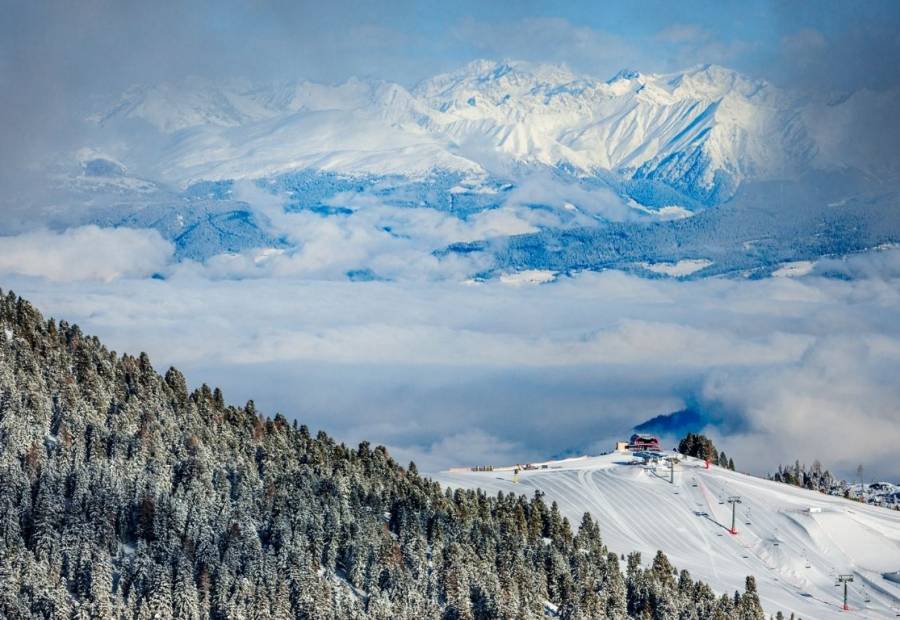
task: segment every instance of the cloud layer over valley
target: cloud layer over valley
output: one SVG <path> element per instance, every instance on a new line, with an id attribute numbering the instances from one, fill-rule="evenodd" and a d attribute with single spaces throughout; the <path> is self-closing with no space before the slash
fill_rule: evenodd
<path id="1" fill-rule="evenodd" d="M 900 479 L 900 173 L 900 72 L 900 11 L 896 2 L 752 3 L 741 6 L 697 0 L 635 3 L 315 2 L 126 3 L 90 0 L 74 5 L 52 1 L 11 5 L 0 29 L 0 284 L 30 299 L 46 314 L 77 323 L 120 352 L 148 351 L 159 370 L 178 365 L 192 382 L 219 385 L 232 403 L 252 398 L 266 415 L 277 411 L 348 441 L 384 442 L 401 462 L 413 458 L 426 472 L 461 464 L 520 462 L 608 449 L 641 421 L 687 408 L 741 468 L 764 474 L 785 462 L 818 460 L 846 477 L 861 462 L 872 476 Z"/>
<path id="2" fill-rule="evenodd" d="M 640 421 L 689 406 L 699 409 L 726 450 L 746 469 L 764 473 L 783 461 L 820 459 L 827 466 L 850 473 L 861 460 L 873 475 L 900 476 L 893 454 L 900 437 L 897 420 L 900 397 L 900 329 L 895 320 L 900 301 L 900 251 L 888 250 L 842 260 L 821 260 L 807 277 L 756 280 L 710 279 L 691 282 L 641 279 L 618 272 L 586 273 L 543 285 L 511 286 L 498 280 L 475 284 L 440 281 L 349 282 L 266 276 L 241 280 L 210 278 L 203 270 L 178 269 L 165 280 L 128 277 L 53 284 L 39 278 L 7 274 L 4 284 L 31 299 L 48 314 L 76 321 L 119 351 L 147 350 L 160 370 L 171 363 L 185 369 L 190 380 L 226 386 L 226 397 L 236 402 L 252 397 L 267 414 L 279 411 L 351 442 L 366 439 L 387 444 L 400 459 L 415 459 L 425 470 L 475 462 L 524 461 L 570 452 L 600 451 Z"/>

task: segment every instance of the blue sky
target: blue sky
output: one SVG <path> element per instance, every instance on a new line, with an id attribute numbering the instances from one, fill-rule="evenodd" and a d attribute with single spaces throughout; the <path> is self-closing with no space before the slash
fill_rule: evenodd
<path id="1" fill-rule="evenodd" d="M 900 11 L 896 2 L 712 2 L 693 0 L 678 3 L 649 0 L 638 2 L 346 2 L 262 2 L 120 3 L 95 0 L 77 4 L 57 2 L 29 3 L 10 8 L 2 27 L 4 77 L 40 79 L 42 71 L 54 71 L 63 83 L 96 87 L 142 76 L 160 79 L 186 73 L 209 74 L 248 73 L 339 81 L 356 74 L 409 82 L 482 56 L 560 61 L 601 76 L 626 66 L 647 71 L 680 68 L 684 63 L 715 62 L 774 79 L 800 76 L 817 79 L 826 66 L 833 84 L 850 87 L 899 79 L 895 59 Z"/>

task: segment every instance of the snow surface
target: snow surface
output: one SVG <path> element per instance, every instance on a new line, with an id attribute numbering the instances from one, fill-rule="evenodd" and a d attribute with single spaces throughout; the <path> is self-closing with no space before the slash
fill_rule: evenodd
<path id="1" fill-rule="evenodd" d="M 556 276 L 555 272 L 547 270 L 524 270 L 518 272 L 500 274 L 500 281 L 505 284 L 516 286 L 535 284 L 540 284 L 550 282 L 554 280 Z"/>
<path id="2" fill-rule="evenodd" d="M 588 175 L 604 169 L 635 178 L 658 180 L 709 204 L 729 198 L 744 179 L 782 178 L 810 165 L 872 167 L 854 160 L 866 157 L 847 146 L 859 108 L 886 111 L 888 98 L 865 93 L 835 104 L 814 103 L 718 65 L 704 65 L 669 74 L 645 74 L 624 70 L 608 81 L 576 74 L 561 66 L 482 60 L 431 78 L 411 90 L 394 83 L 353 79 L 339 85 L 292 82 L 253 84 L 242 81 L 220 83 L 194 79 L 183 83 L 133 87 L 104 111 L 91 117 L 99 131 L 93 138 L 120 153 L 122 162 L 141 158 L 161 180 L 188 185 L 191 181 L 265 177 L 302 168 L 354 174 L 393 174 L 419 177 L 437 169 L 477 175 L 496 169 L 498 163 L 571 169 Z M 133 142 L 135 123 L 162 136 L 149 153 L 134 143 L 122 149 L 122 135 Z M 838 128 L 826 132 L 823 118 Z M 108 152 L 95 146 L 84 152 Z"/>
<path id="3" fill-rule="evenodd" d="M 668 206 L 664 206 L 656 210 L 656 214 L 662 219 L 667 220 L 678 219 L 682 219 L 693 216 L 693 212 L 678 205 L 670 205 Z"/>
<path id="4" fill-rule="evenodd" d="M 773 277 L 800 277 L 809 274 L 813 269 L 816 264 L 812 261 L 794 261 L 783 264 L 775 270 L 772 274 Z"/>
<path id="5" fill-rule="evenodd" d="M 649 271 L 673 277 L 681 277 L 689 275 L 707 267 L 713 264 L 712 261 L 705 259 L 684 259 L 673 263 L 641 263 L 642 267 Z"/>
<path id="6" fill-rule="evenodd" d="M 547 469 L 523 470 L 514 484 L 512 468 L 500 468 L 490 472 L 452 471 L 438 473 L 434 479 L 453 488 L 480 488 L 493 495 L 499 491 L 530 495 L 537 489 L 546 494 L 546 501 L 556 501 L 564 515 L 576 526 L 586 510 L 598 520 L 605 543 L 615 553 L 641 552 L 646 564 L 660 548 L 677 567 L 709 583 L 719 594 L 743 589 L 745 575 L 755 575 L 766 613 L 793 612 L 804 618 L 892 618 L 900 606 L 900 585 L 882 576 L 900 570 L 900 513 L 714 467 L 706 471 L 703 462 L 689 457 L 676 466 L 674 485 L 669 483 L 668 467 L 658 470 L 633 464 L 630 453 L 613 453 L 605 455 L 547 462 Z M 839 610 L 841 591 L 834 586 L 836 574 L 851 573 L 856 579 L 850 586 L 850 613 Z M 732 494 L 743 498 L 737 510 L 737 535 L 729 534 L 731 507 L 723 501 Z"/>

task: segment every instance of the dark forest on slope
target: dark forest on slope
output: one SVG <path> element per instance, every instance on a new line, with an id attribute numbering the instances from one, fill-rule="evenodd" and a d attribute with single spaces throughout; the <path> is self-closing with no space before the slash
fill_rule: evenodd
<path id="1" fill-rule="evenodd" d="M 27 302 L 10 293 L 0 295 L 0 618 L 215 618 L 219 619 L 352 618 L 533 618 L 555 613 L 564 618 L 744 619 L 763 618 L 752 577 L 747 579 L 747 592 L 718 595 L 672 566 L 661 552 L 646 569 L 634 553 L 623 562 L 602 544 L 600 524 L 587 515 L 575 529 L 543 498 L 442 490 L 439 485 L 394 462 L 383 447 L 350 448 L 276 415 L 273 420 L 258 415 L 251 401 L 244 407 L 228 406 L 217 388 L 188 391 L 185 379 L 175 368 L 160 376 L 145 356 L 117 355 L 74 325 L 45 319 Z"/>

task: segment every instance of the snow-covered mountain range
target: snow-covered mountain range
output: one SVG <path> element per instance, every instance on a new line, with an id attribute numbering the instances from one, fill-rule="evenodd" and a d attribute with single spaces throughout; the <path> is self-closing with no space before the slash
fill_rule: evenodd
<path id="1" fill-rule="evenodd" d="M 670 74 L 644 74 L 626 70 L 605 81 L 574 73 L 562 66 L 476 60 L 455 72 L 434 76 L 410 90 L 395 83 L 353 80 L 334 86 L 297 82 L 258 85 L 243 81 L 217 83 L 201 80 L 129 89 L 114 106 L 92 117 L 99 129 L 113 129 L 133 120 L 143 121 L 161 134 L 148 152 L 132 142 L 116 149 L 118 159 L 144 161 L 143 172 L 161 179 L 186 184 L 193 181 L 262 177 L 304 168 L 354 174 L 421 176 L 435 170 L 480 174 L 522 166 L 550 166 L 589 175 L 608 170 L 632 178 L 657 179 L 709 204 L 729 198 L 743 180 L 789 177 L 811 166 L 851 166 L 865 169 L 872 163 L 840 156 L 847 124 L 862 117 L 858 109 L 882 105 L 879 99 L 861 95 L 823 104 L 712 64 Z"/>
<path id="2" fill-rule="evenodd" d="M 625 70 L 606 80 L 576 74 L 563 66 L 477 61 L 409 88 L 393 83 L 352 79 L 336 86 L 299 82 L 260 83 L 198 79 L 129 89 L 89 117 L 82 147 L 58 169 L 55 203 L 79 206 L 64 212 L 49 206 L 50 227 L 90 224 L 154 229 L 176 246 L 176 260 L 240 254 L 257 265 L 292 259 L 313 241 L 323 220 L 366 248 L 329 250 L 329 255 L 342 257 L 315 276 L 396 278 L 412 252 L 442 275 L 476 279 L 520 272 L 540 272 L 542 282 L 558 273 L 584 269 L 624 268 L 648 277 L 700 277 L 726 273 L 769 275 L 784 265 L 899 243 L 900 151 L 873 138 L 892 115 L 892 94 L 863 91 L 840 96 L 803 94 L 711 64 L 671 74 L 646 74 Z M 402 260 L 370 260 L 377 256 L 405 256 Z"/>

